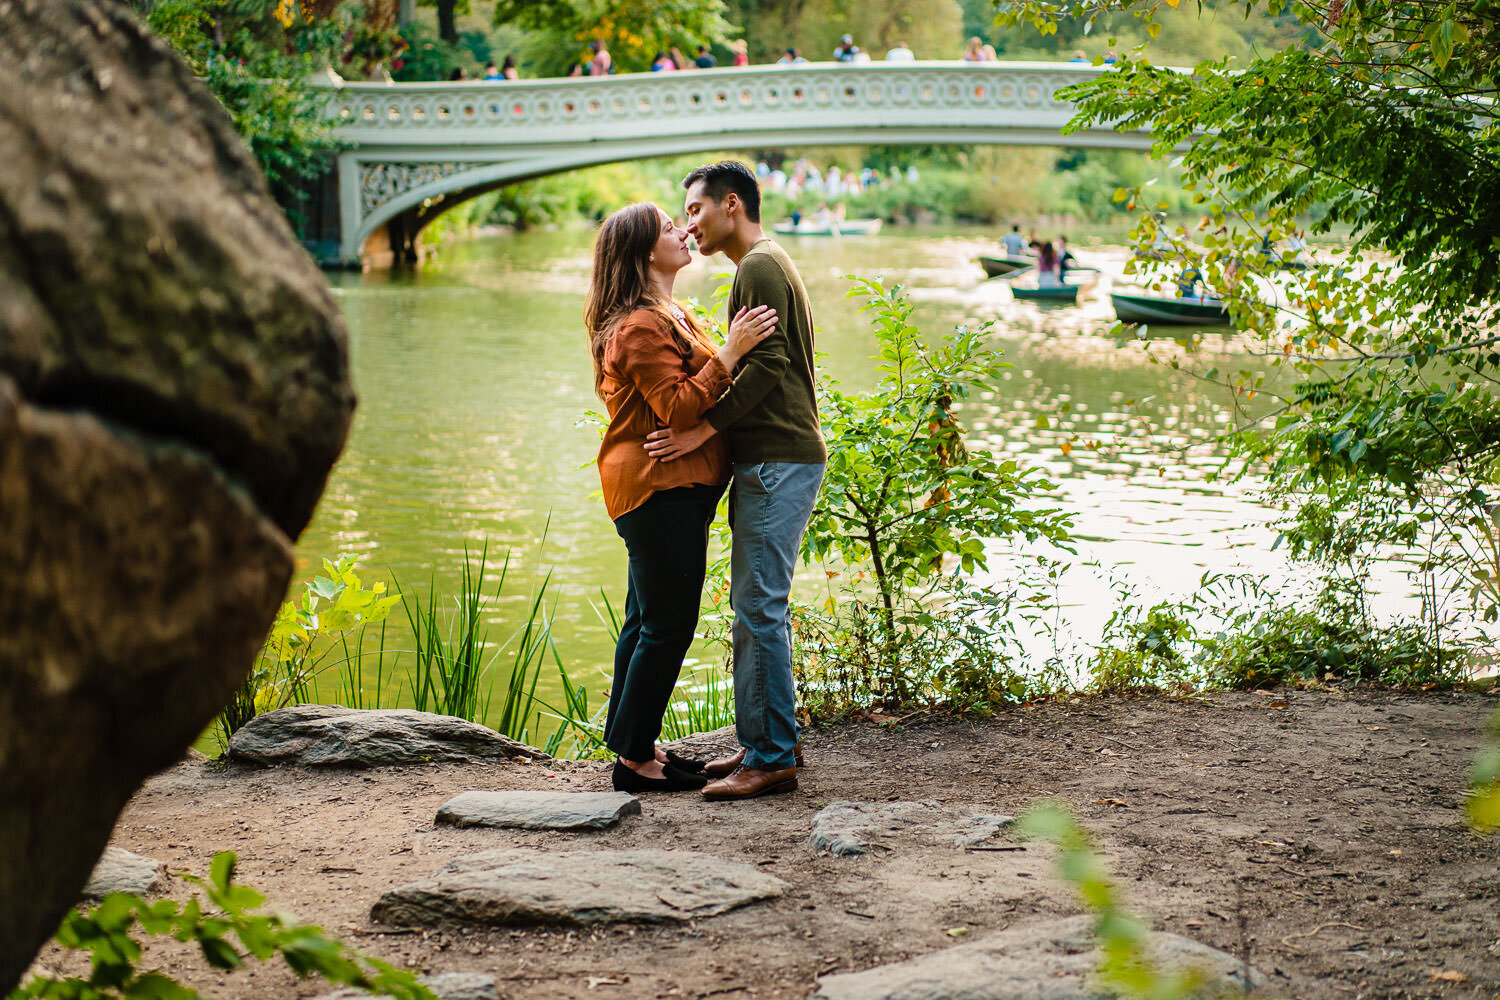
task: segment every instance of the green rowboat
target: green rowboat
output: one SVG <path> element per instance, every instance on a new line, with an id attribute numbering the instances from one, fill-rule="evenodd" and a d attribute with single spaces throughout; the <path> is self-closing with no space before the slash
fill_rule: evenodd
<path id="1" fill-rule="evenodd" d="M 1035 265 L 1035 259 L 1030 257 L 992 256 L 981 256 L 976 258 L 989 277 L 996 277 L 1005 275 Z"/>
<path id="2" fill-rule="evenodd" d="M 1079 286 L 1075 284 L 1065 284 L 1061 285 L 1037 286 L 1028 287 L 1022 286 L 1012 286 L 1011 291 L 1014 298 L 1028 300 L 1036 300 L 1054 303 L 1076 303 L 1079 291 Z"/>
<path id="3" fill-rule="evenodd" d="M 1118 318 L 1121 322 L 1194 325 L 1221 325 L 1230 323 L 1227 307 L 1221 300 L 1210 298 L 1138 294 L 1111 292 L 1110 298 Z"/>

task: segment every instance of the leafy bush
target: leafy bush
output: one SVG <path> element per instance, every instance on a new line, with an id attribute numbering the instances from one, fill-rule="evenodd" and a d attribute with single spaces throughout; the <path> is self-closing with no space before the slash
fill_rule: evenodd
<path id="1" fill-rule="evenodd" d="M 34 998 L 59 1000 L 196 1000 L 199 994 L 164 975 L 138 969 L 142 948 L 133 931 L 196 943 L 208 965 L 221 970 L 239 969 L 249 957 L 263 962 L 279 955 L 300 978 L 318 973 L 331 982 L 405 1000 L 436 1000 L 435 996 L 409 973 L 346 947 L 315 926 L 297 923 L 285 917 L 250 913 L 263 905 L 264 897 L 254 889 L 233 883 L 236 855 L 227 851 L 214 856 L 208 880 L 184 876 L 202 889 L 209 907 L 195 895 L 184 904 L 168 898 L 154 902 L 132 894 L 112 893 L 90 910 L 69 912 L 53 939 L 63 948 L 88 953 L 92 970 L 87 978 L 34 977 L 13 991 L 7 1000 Z"/>
<path id="2" fill-rule="evenodd" d="M 1328 577 L 1314 596 L 1267 592 L 1259 579 L 1206 573 L 1195 592 L 1183 600 L 1158 603 L 1140 614 L 1129 588 L 1117 588 L 1117 602 L 1091 663 L 1092 686 L 1101 692 L 1184 694 L 1202 688 L 1246 689 L 1326 681 L 1360 681 L 1397 686 L 1449 685 L 1464 679 L 1467 668 L 1461 649 L 1445 647 L 1424 623 L 1407 619 L 1381 625 L 1374 622 L 1366 609 L 1362 584 L 1348 578 Z M 1205 623 L 1212 621 L 1220 624 L 1211 632 Z"/>
<path id="3" fill-rule="evenodd" d="M 1313 609 L 1273 608 L 1225 637 L 1203 640 L 1207 665 L 1215 686 L 1243 689 L 1304 681 L 1333 680 L 1365 681 L 1400 686 L 1416 686 L 1451 683 L 1460 678 L 1452 671 L 1453 655 L 1433 646 L 1424 628 L 1409 621 L 1371 630 L 1346 618 L 1329 618 Z"/>
<path id="4" fill-rule="evenodd" d="M 1068 517 L 1039 503 L 1051 487 L 1038 471 L 967 445 L 956 407 L 976 387 L 992 384 L 1005 366 L 980 329 L 961 327 L 933 348 L 910 321 L 912 305 L 901 289 L 851 276 L 851 296 L 863 296 L 879 345 L 877 386 L 862 395 L 845 394 L 824 376 L 819 407 L 829 454 L 823 489 L 803 540 L 803 559 L 822 562 L 839 589 L 831 590 L 820 613 L 800 615 L 799 627 L 806 642 L 796 664 L 808 691 L 829 701 L 824 708 L 871 703 L 893 709 L 938 697 L 971 706 L 1016 690 L 1019 682 L 1004 643 L 1016 595 L 972 585 L 963 575 L 987 567 L 986 540 L 1067 542 Z"/>
<path id="5" fill-rule="evenodd" d="M 215 722 L 221 748 L 226 747 L 232 735 L 255 715 L 296 703 L 306 702 L 320 672 L 347 663 L 353 676 L 361 678 L 366 632 L 371 625 L 382 624 L 400 597 L 386 596 L 383 582 L 366 589 L 354 570 L 355 556 L 344 556 L 336 562 L 323 561 L 324 574 L 306 582 L 300 603 L 284 602 L 252 670 Z M 383 628 L 377 670 L 383 673 L 385 649 Z M 344 682 L 340 684 L 352 697 L 363 685 Z M 330 660 L 332 654 L 343 651 L 343 659 Z M 377 675 L 377 689 L 384 678 Z"/>
<path id="6" fill-rule="evenodd" d="M 1197 675 L 1185 645 L 1191 645 L 1197 638 L 1196 629 L 1187 614 L 1188 607 L 1179 602 L 1161 602 L 1147 610 L 1143 616 L 1133 616 L 1133 607 L 1122 598 L 1106 623 L 1104 639 L 1096 649 L 1091 665 L 1093 687 L 1103 693 L 1187 693 L 1197 686 Z"/>
<path id="7" fill-rule="evenodd" d="M 346 54 L 345 37 L 355 35 L 359 20 L 350 8 L 322 18 L 273 0 L 159 0 L 146 15 L 146 24 L 177 51 L 222 103 L 275 191 L 284 192 L 300 178 L 314 176 L 324 169 L 328 155 L 337 148 L 332 122 L 322 116 L 321 99 L 304 81 L 317 70 L 339 63 Z"/>

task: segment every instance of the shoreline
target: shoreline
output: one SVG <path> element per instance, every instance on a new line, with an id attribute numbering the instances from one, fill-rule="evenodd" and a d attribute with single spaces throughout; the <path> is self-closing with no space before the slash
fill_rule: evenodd
<path id="1" fill-rule="evenodd" d="M 1272 979 L 1266 995 L 1299 997 L 1492 995 L 1500 986 L 1500 955 L 1495 948 L 1500 838 L 1473 835 L 1462 813 L 1469 771 L 1497 702 L 1495 693 L 1282 689 L 1171 700 L 1092 697 L 1000 710 L 990 717 L 918 717 L 899 727 L 851 720 L 805 733 L 809 763 L 797 793 L 741 803 L 706 804 L 693 795 L 641 797 L 642 813 L 613 829 L 584 834 L 433 826 L 438 805 L 469 789 L 607 790 L 609 765 L 600 761 L 441 765 L 359 771 L 265 770 L 187 760 L 153 777 L 124 810 L 111 843 L 201 873 L 215 851 L 237 851 L 241 881 L 265 893 L 270 908 L 287 910 L 377 957 L 423 972 L 479 972 L 496 977 L 502 997 L 808 996 L 819 975 L 863 970 L 1082 910 L 1071 889 L 1057 880 L 1051 848 L 998 833 L 999 850 L 967 850 L 897 837 L 856 858 L 817 854 L 807 844 L 811 817 L 830 801 L 925 801 L 1016 814 L 1044 799 L 1063 802 L 1094 839 L 1131 911 L 1154 925 L 1237 955 L 1248 944 L 1252 963 Z M 482 849 L 606 850 L 644 847 L 697 851 L 754 865 L 789 884 L 781 899 L 682 924 L 398 929 L 371 923 L 369 909 L 380 893 Z M 312 997 L 329 989 L 271 964 L 224 976 L 209 971 L 189 946 L 151 942 L 142 963 L 217 997 Z M 682 740 L 684 750 L 721 750 L 733 737 L 723 730 Z M 53 970 L 76 972 L 51 944 L 39 959 Z M 1430 979 L 1432 970 L 1457 972 L 1465 981 Z M 186 883 L 172 879 L 169 894 L 184 897 Z"/>

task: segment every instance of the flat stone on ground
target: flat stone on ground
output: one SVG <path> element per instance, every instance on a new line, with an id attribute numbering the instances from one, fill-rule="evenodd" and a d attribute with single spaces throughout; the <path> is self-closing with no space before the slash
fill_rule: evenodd
<path id="1" fill-rule="evenodd" d="M 1093 917 L 1077 916 L 1014 927 L 984 940 L 861 972 L 827 976 L 820 979 L 812 1000 L 1097 1000 L 1104 995 L 1096 979 L 1099 957 L 1093 937 Z M 1152 956 L 1166 968 L 1199 968 L 1209 979 L 1242 990 L 1247 968 L 1235 957 L 1188 938 L 1157 931 L 1149 936 Z M 1265 977 L 1253 969 L 1248 970 L 1251 988 L 1265 985 Z"/>
<path id="2" fill-rule="evenodd" d="M 227 753 L 232 760 L 251 764 L 358 768 L 502 758 L 552 759 L 546 754 L 502 735 L 482 725 L 455 717 L 411 710 L 357 710 L 336 706 L 298 705 L 258 715 L 232 736 Z"/>
<path id="3" fill-rule="evenodd" d="M 785 883 L 748 865 L 690 852 L 657 850 L 544 852 L 511 849 L 485 852 L 452 861 L 432 876 L 386 892 L 371 910 L 372 919 L 399 927 L 427 925 L 446 921 L 487 925 L 649 923 L 710 917 L 753 902 L 782 895 Z"/>
<path id="4" fill-rule="evenodd" d="M 912 801 L 872 803 L 839 800 L 830 803 L 813 817 L 809 845 L 813 850 L 838 855 L 861 855 L 873 844 L 892 849 L 901 841 L 919 841 L 924 844 L 945 843 L 960 847 L 974 846 L 990 838 L 1014 822 L 1010 815 L 973 813 L 943 806 L 931 801 Z"/>
<path id="5" fill-rule="evenodd" d="M 118 847 L 108 846 L 104 851 L 94 868 L 83 890 L 83 897 L 93 899 L 99 899 L 112 892 L 123 892 L 144 895 L 160 890 L 164 884 L 162 863 Z"/>
<path id="6" fill-rule="evenodd" d="M 418 976 L 418 981 L 437 996 L 439 1000 L 500 1000 L 493 977 L 477 973 L 442 973 L 438 974 Z M 368 1000 L 373 995 L 364 990 L 350 987 L 319 996 L 314 1000 Z"/>
<path id="7" fill-rule="evenodd" d="M 440 807 L 435 821 L 461 827 L 477 826 L 555 830 L 601 829 L 613 825 L 625 816 L 641 814 L 640 801 L 626 792 L 562 792 L 525 790 L 521 791 L 467 791 L 449 800 Z"/>

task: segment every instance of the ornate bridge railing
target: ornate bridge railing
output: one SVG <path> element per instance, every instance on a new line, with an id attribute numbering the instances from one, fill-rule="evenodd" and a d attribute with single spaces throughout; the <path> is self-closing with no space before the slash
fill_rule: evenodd
<path id="1" fill-rule="evenodd" d="M 1143 148 L 1149 136 L 1101 129 L 1062 138 L 1059 130 L 1073 115 L 1073 105 L 1057 96 L 1059 90 L 1109 70 L 1086 64 L 920 62 L 904 64 L 814 64 L 532 81 L 429 84 L 347 84 L 329 88 L 327 108 L 347 146 L 339 161 L 341 255 L 352 260 L 372 231 L 405 212 L 419 230 L 424 203 L 439 196 L 488 189 L 507 182 L 607 162 L 667 154 L 753 146 L 932 143 L 1030 144 Z"/>

